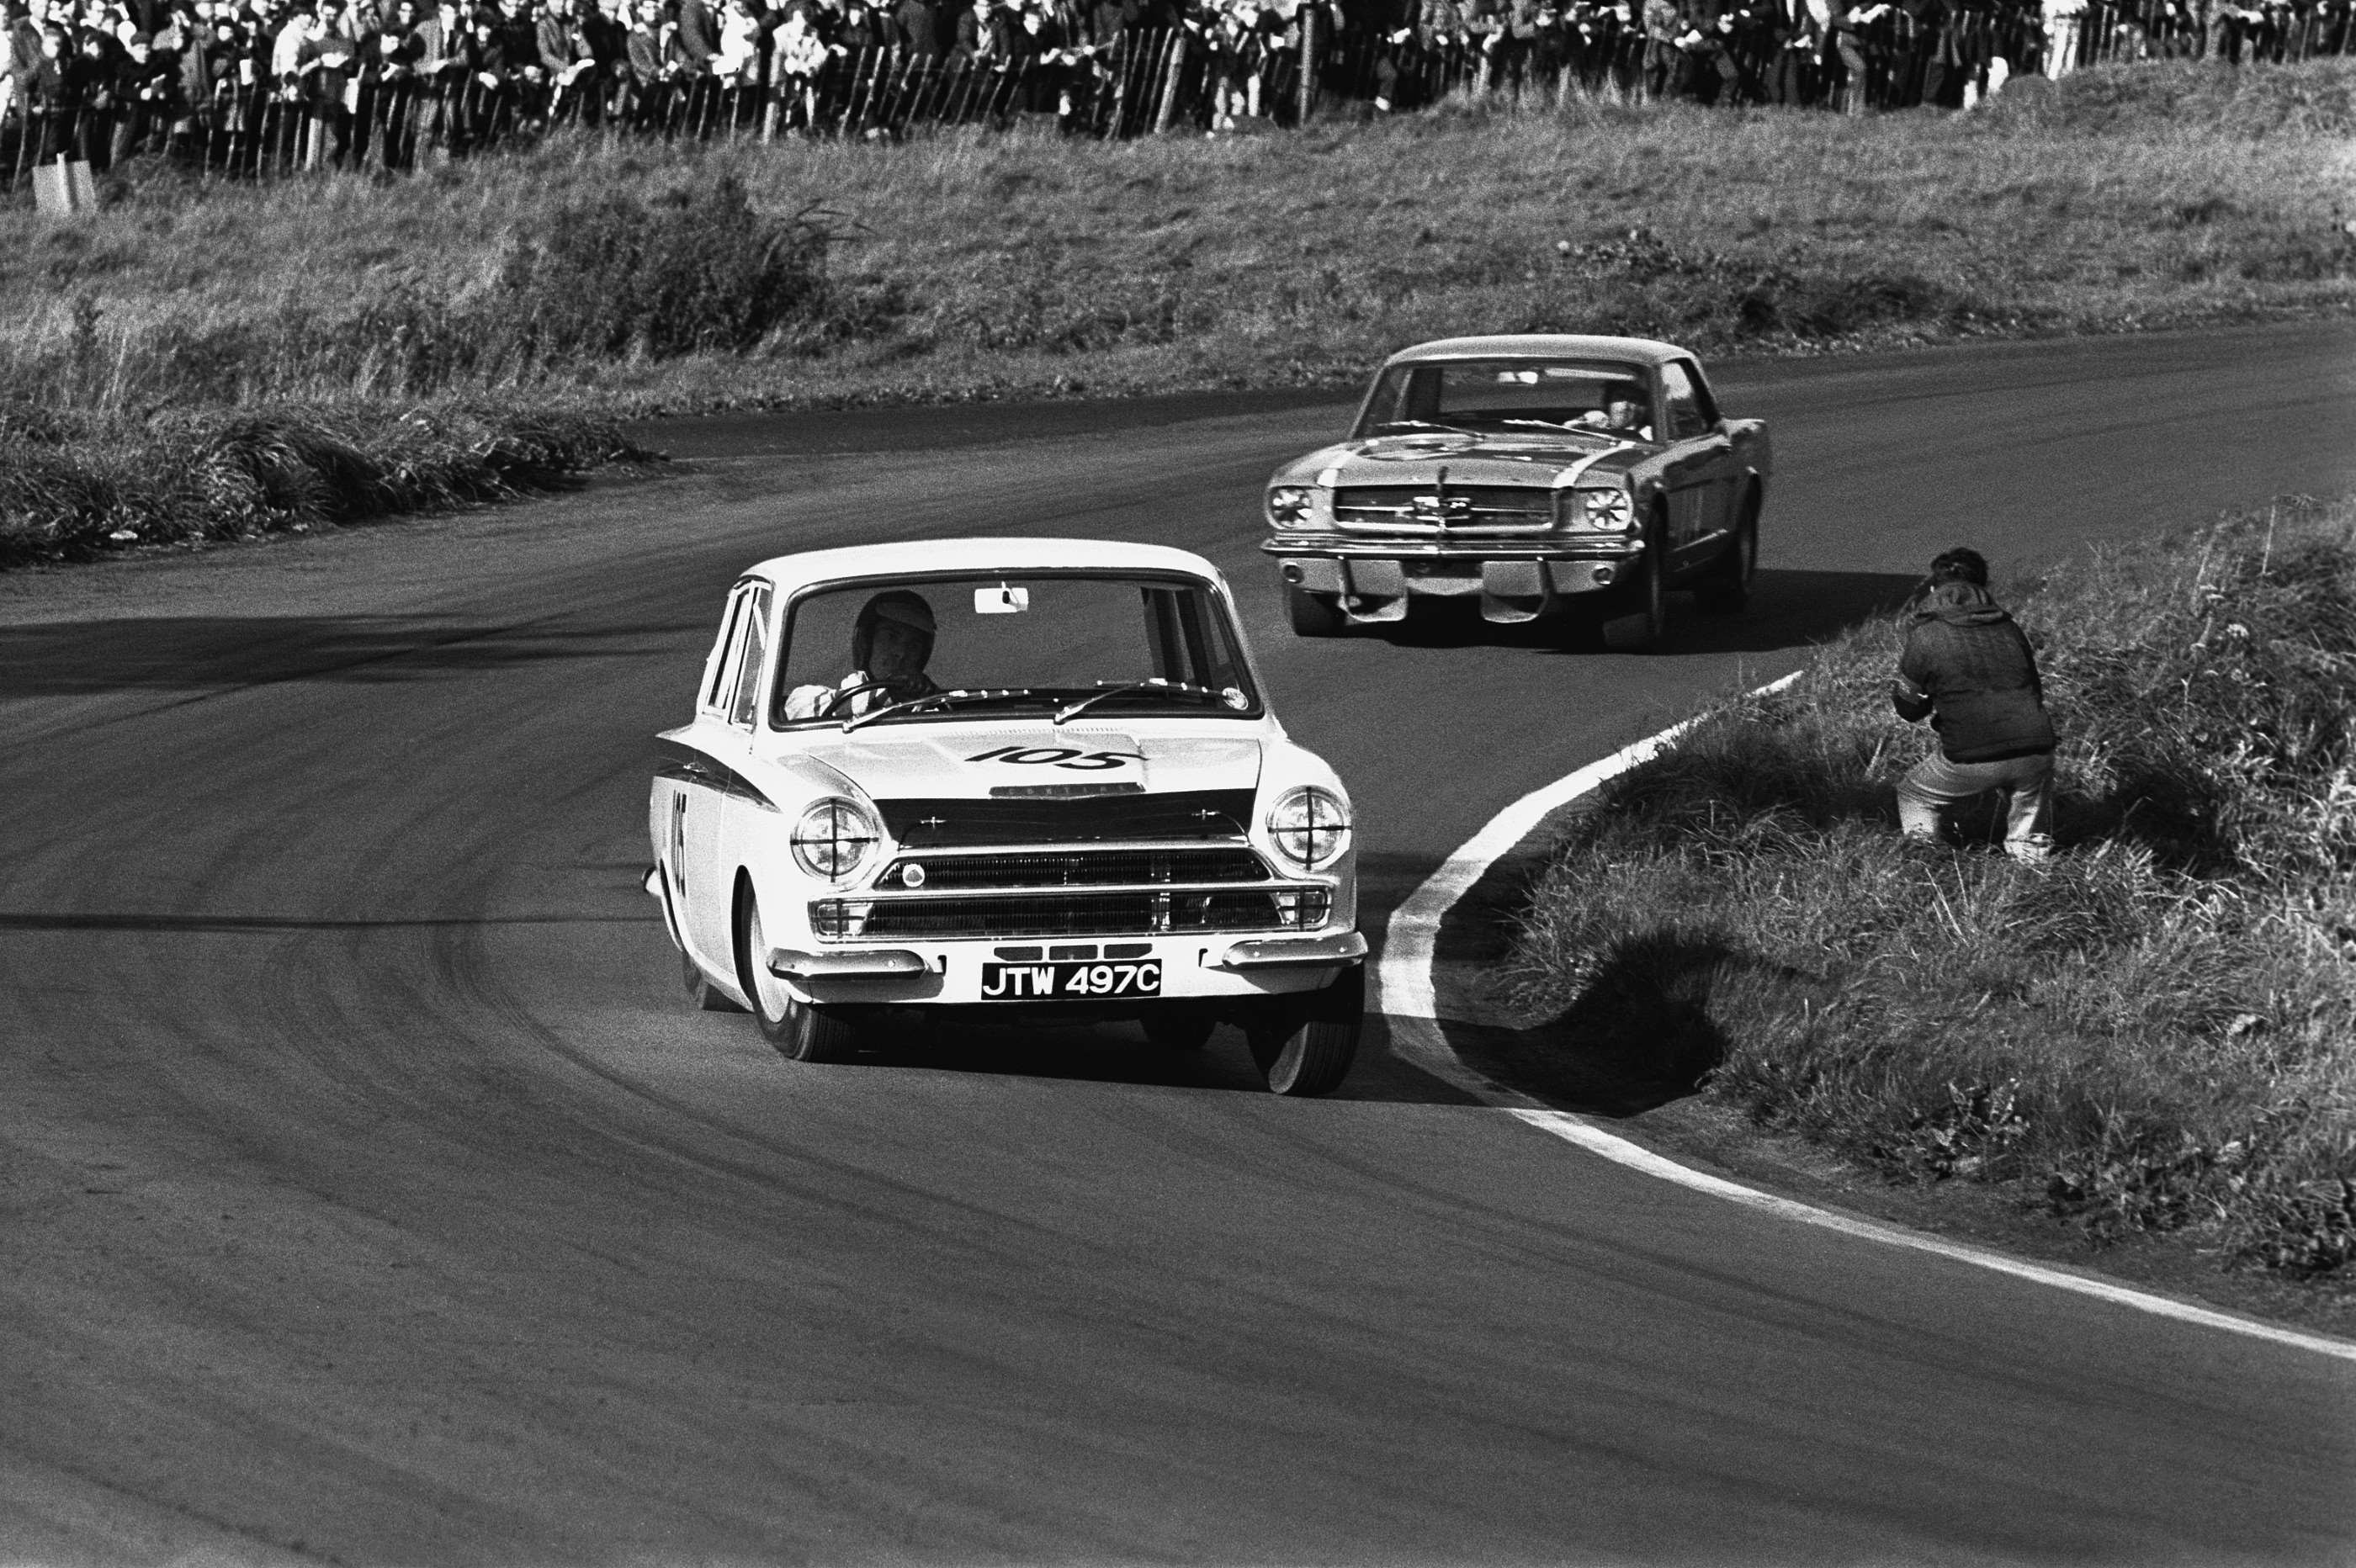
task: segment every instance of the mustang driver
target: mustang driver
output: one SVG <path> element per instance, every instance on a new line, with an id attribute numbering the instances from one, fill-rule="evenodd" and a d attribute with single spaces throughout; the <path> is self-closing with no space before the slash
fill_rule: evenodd
<path id="1" fill-rule="evenodd" d="M 787 700 L 790 719 L 859 715 L 878 708 L 938 693 L 942 689 L 926 671 L 936 636 L 936 620 L 928 603 L 917 592 L 902 589 L 876 593 L 862 609 L 854 624 L 851 651 L 851 669 L 835 688 L 814 684 L 795 688 Z"/>

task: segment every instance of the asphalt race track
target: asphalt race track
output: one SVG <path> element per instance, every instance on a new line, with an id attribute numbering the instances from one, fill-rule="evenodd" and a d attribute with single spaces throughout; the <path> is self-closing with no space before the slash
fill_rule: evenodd
<path id="1" fill-rule="evenodd" d="M 680 471 L 503 512 L 0 583 L 0 1561 L 456 1563 L 824 1562 L 1582 1563 L 2316 1562 L 2356 1560 L 2356 1367 L 1750 1215 L 1606 1164 L 1456 1094 L 1387 1053 L 1378 1029 L 1341 1096 L 1294 1104 L 1258 1092 L 1238 1038 L 1174 1061 L 1113 1029 L 1064 1037 L 938 1032 L 844 1067 L 784 1062 L 744 1018 L 689 1012 L 640 875 L 651 733 L 680 720 L 726 585 L 744 563 L 789 548 L 963 532 L 1111 534 L 1202 549 L 1237 581 L 1280 713 L 1352 782 L 1364 824 L 1370 933 L 1420 876 L 1503 804 L 1678 716 L 1697 695 L 1783 673 L 1806 644 L 1901 590 L 1936 548 L 1970 541 L 2010 570 L 2283 492 L 2356 490 L 2356 329 L 2307 325 L 1753 368 L 1719 378 L 1731 411 L 1772 419 L 1779 463 L 1753 613 L 1708 623 L 1677 602 L 1665 655 L 1564 654 L 1442 627 L 1408 641 L 1294 642 L 1254 542 L 1264 474 L 1346 417 L 1295 400 L 854 414 L 674 429 Z"/>

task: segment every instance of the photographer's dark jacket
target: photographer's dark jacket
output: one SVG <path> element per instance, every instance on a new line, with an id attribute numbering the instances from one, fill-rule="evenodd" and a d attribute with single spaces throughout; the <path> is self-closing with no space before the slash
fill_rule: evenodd
<path id="1" fill-rule="evenodd" d="M 1964 582 L 1934 584 L 1912 618 L 1891 695 L 1900 717 L 1914 722 L 1929 715 L 1945 757 L 1955 763 L 1989 762 L 2052 752 L 2057 740 L 2042 706 L 2040 683 L 2032 652 L 2019 628 L 1984 590 Z"/>

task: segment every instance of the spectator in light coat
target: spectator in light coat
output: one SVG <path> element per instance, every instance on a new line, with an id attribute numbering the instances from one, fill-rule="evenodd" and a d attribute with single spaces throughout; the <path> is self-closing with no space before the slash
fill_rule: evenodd
<path id="1" fill-rule="evenodd" d="M 15 67 L 16 48 L 16 35 L 23 17 L 20 8 L 12 4 L 0 7 L 0 119 L 8 116 L 12 110 L 16 95 Z"/>
<path id="2" fill-rule="evenodd" d="M 2088 0 L 2042 0 L 2041 14 L 2046 40 L 2045 75 L 2057 80 L 2076 69 L 2081 32 Z"/>
<path id="3" fill-rule="evenodd" d="M 760 21 L 750 0 L 728 0 L 720 25 L 719 46 L 711 59 L 711 72 L 723 87 L 736 88 L 757 85 L 759 71 L 759 49 L 762 35 Z"/>
<path id="4" fill-rule="evenodd" d="M 2008 797 L 2007 852 L 2019 859 L 2041 860 L 2049 856 L 2054 731 L 2042 705 L 2040 673 L 2026 636 L 1988 593 L 1987 562 L 1975 551 L 1957 548 L 1934 558 L 1929 580 L 1913 611 L 1891 696 L 1896 713 L 1912 723 L 1929 718 L 1938 737 L 1933 752 L 1901 781 L 1897 792 L 1901 832 L 1911 840 L 1935 844 L 1942 836 L 1941 815 L 1948 807 L 1996 791 Z"/>
<path id="5" fill-rule="evenodd" d="M 781 107 L 800 125 L 813 128 L 817 123 L 816 82 L 830 57 L 828 43 L 812 28 L 807 12 L 792 11 L 774 36 L 774 65 L 776 75 L 776 95 Z"/>
<path id="6" fill-rule="evenodd" d="M 299 69 L 302 50 L 311 36 L 315 15 L 311 5 L 303 2 L 289 8 L 281 24 L 273 34 L 267 71 L 280 96 L 291 101 L 300 98 Z"/>

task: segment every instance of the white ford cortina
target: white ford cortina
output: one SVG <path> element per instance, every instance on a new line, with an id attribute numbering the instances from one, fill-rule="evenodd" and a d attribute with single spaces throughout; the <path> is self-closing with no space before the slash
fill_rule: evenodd
<path id="1" fill-rule="evenodd" d="M 1352 808 L 1332 768 L 1290 740 L 1266 704 L 1220 574 L 1203 558 L 1168 548 L 1081 540 L 983 539 L 863 547 L 784 556 L 751 567 L 732 589 L 689 724 L 661 735 L 666 759 L 650 789 L 649 827 L 656 862 L 648 878 L 697 1002 L 712 1009 L 749 1008 L 783 1053 L 804 1061 L 842 1058 L 900 1008 L 954 1008 L 1026 1024 L 1134 1019 L 1163 1048 L 1199 1048 L 1220 1020 L 1240 1026 L 1269 1088 L 1294 1095 L 1330 1092 L 1349 1069 L 1361 1027 L 1366 943 L 1356 931 Z"/>

